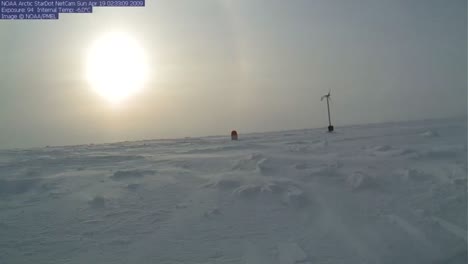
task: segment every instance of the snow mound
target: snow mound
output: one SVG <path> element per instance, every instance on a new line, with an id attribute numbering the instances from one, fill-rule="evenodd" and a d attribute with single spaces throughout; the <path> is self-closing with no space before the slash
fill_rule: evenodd
<path id="1" fill-rule="evenodd" d="M 428 181 L 434 178 L 433 177 L 432 175 L 418 169 L 406 169 L 399 172 L 400 175 L 404 181 L 415 181 L 417 182 Z"/>
<path id="2" fill-rule="evenodd" d="M 267 195 L 275 195 L 283 203 L 288 205 L 301 206 L 307 203 L 307 197 L 301 188 L 294 182 L 288 179 L 282 178 L 267 177 L 254 173 L 248 174 L 230 173 L 226 173 L 212 178 L 203 187 L 216 188 L 225 191 L 229 191 L 236 196 L 247 197 L 254 197 L 262 194 Z"/>
<path id="3" fill-rule="evenodd" d="M 238 187 L 233 190 L 233 193 L 239 195 L 244 196 L 248 196 L 255 195 L 259 193 L 262 193 L 267 192 L 271 193 L 275 191 L 277 187 L 275 184 L 271 183 L 266 183 L 268 184 L 245 184 Z"/>
<path id="4" fill-rule="evenodd" d="M 265 162 L 267 160 L 262 153 L 254 153 L 249 155 L 245 158 L 238 160 L 233 167 L 232 170 L 248 171 L 249 170 L 260 170 L 261 168 L 261 164 Z"/>
<path id="5" fill-rule="evenodd" d="M 375 176 L 359 171 L 357 171 L 347 177 L 346 181 L 348 185 L 349 186 L 354 190 L 374 189 L 374 188 L 378 187 L 378 184 Z"/>
<path id="6" fill-rule="evenodd" d="M 393 148 L 389 145 L 384 145 L 382 146 L 377 146 L 375 149 L 375 151 L 381 152 L 385 152 L 390 150 Z"/>
<path id="7" fill-rule="evenodd" d="M 205 187 L 213 187 L 221 189 L 226 189 L 231 190 L 235 193 L 240 194 L 244 194 L 252 192 L 275 192 L 281 185 L 278 184 L 279 180 L 252 173 L 240 174 L 242 173 L 231 172 L 218 175 L 209 180 Z"/>
<path id="8" fill-rule="evenodd" d="M 454 178 L 456 179 L 452 179 L 452 183 L 455 185 L 461 186 L 464 187 L 468 185 L 468 179 L 466 178 Z"/>
<path id="9" fill-rule="evenodd" d="M 464 148 L 458 147 L 446 146 L 444 147 L 435 147 L 428 150 L 422 151 L 419 154 L 417 158 L 422 160 L 426 159 L 441 160 L 450 160 L 460 158 L 458 159 L 463 159 L 463 155 L 466 161 L 466 152 Z"/>
<path id="10" fill-rule="evenodd" d="M 328 177 L 338 177 L 342 175 L 340 171 L 343 167 L 343 163 L 341 161 L 337 160 L 330 160 L 325 163 L 320 165 L 321 166 L 314 167 L 310 166 L 306 166 L 306 170 L 310 168 L 310 176 L 315 177 L 313 176 Z M 303 167 L 299 164 L 299 168 Z"/>
<path id="11" fill-rule="evenodd" d="M 121 170 L 114 172 L 114 173 L 111 177 L 112 179 L 117 180 L 121 180 L 135 178 L 141 178 L 145 176 L 146 175 L 155 175 L 156 172 L 153 170 Z"/>
<path id="12" fill-rule="evenodd" d="M 290 152 L 305 153 L 309 152 L 311 150 L 311 146 L 307 144 L 301 144 L 297 145 L 294 145 L 288 146 L 288 149 Z"/>
<path id="13" fill-rule="evenodd" d="M 267 250 L 261 247 L 260 248 L 258 244 L 250 242 L 246 242 L 244 253 L 242 264 L 254 264 L 273 263 L 277 263 L 272 259 L 274 258 L 271 253 Z"/>
<path id="14" fill-rule="evenodd" d="M 101 209 L 106 207 L 106 201 L 107 199 L 105 197 L 98 195 L 89 201 L 88 202 L 89 206 L 95 209 Z"/>
<path id="15" fill-rule="evenodd" d="M 207 144 L 209 146 L 203 145 L 209 142 L 199 142 L 196 147 L 185 151 L 180 152 L 182 153 L 191 154 L 201 154 L 218 152 L 229 151 L 237 150 L 241 150 L 245 148 L 245 146 L 241 144 L 237 144 L 240 142 L 235 142 L 235 144 L 218 145 L 214 145 L 210 146 L 211 145 Z M 192 143 L 188 143 L 187 147 L 188 146 L 192 145 Z"/>
<path id="16" fill-rule="evenodd" d="M 8 180 L 1 180 L 0 178 L 0 196 L 18 195 L 19 194 L 25 193 L 33 189 L 39 185 L 40 179 L 30 179 Z"/>
<path id="17" fill-rule="evenodd" d="M 218 208 L 214 208 L 210 209 L 204 212 L 203 216 L 208 218 L 210 217 L 217 216 L 222 214 L 220 209 Z"/>
<path id="18" fill-rule="evenodd" d="M 184 209 L 189 207 L 190 206 L 186 203 L 179 203 L 175 206 L 177 210 L 178 209 Z"/>
<path id="19" fill-rule="evenodd" d="M 440 136 L 437 131 L 433 130 L 429 130 L 427 131 L 426 131 L 420 134 L 421 136 L 426 137 L 438 137 Z"/>
<path id="20" fill-rule="evenodd" d="M 415 150 L 407 148 L 403 149 L 401 149 L 397 152 L 392 155 L 395 156 L 401 156 L 414 157 L 418 155 L 418 154 Z"/>
<path id="21" fill-rule="evenodd" d="M 302 162 L 295 164 L 294 167 L 296 170 L 304 170 L 309 169 L 312 167 L 308 164 L 306 163 L 308 162 Z"/>
<path id="22" fill-rule="evenodd" d="M 126 189 L 130 191 L 137 191 L 141 186 L 142 185 L 135 183 L 131 183 L 133 184 L 129 184 L 125 186 Z"/>
<path id="23" fill-rule="evenodd" d="M 312 263 L 308 261 L 308 258 L 305 252 L 295 243 L 287 242 L 282 243 L 278 244 L 278 248 L 279 262 L 281 264 L 310 264 Z"/>
<path id="24" fill-rule="evenodd" d="M 128 239 L 122 238 L 115 238 L 117 239 L 112 239 L 109 243 L 110 245 L 115 246 L 126 246 L 130 244 L 132 242 Z"/>
<path id="25" fill-rule="evenodd" d="M 305 193 L 302 189 L 299 188 L 294 186 L 290 186 L 285 192 L 282 197 L 282 202 L 287 205 L 290 206 L 299 207 L 303 207 L 307 205 L 308 203 L 308 199 Z"/>
<path id="26" fill-rule="evenodd" d="M 287 149 L 289 152 L 298 153 L 306 153 L 318 150 L 322 150 L 328 147 L 329 145 L 328 141 L 326 140 L 316 140 L 312 142 L 298 141 L 290 142 L 286 143 L 287 145 Z"/>

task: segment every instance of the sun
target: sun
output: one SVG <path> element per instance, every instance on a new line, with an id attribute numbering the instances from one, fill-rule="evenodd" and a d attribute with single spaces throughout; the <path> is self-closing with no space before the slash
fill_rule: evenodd
<path id="1" fill-rule="evenodd" d="M 94 90 L 105 99 L 113 103 L 118 103 L 141 90 L 144 86 L 146 81 L 148 68 L 145 54 L 143 49 L 136 40 L 127 34 L 118 32 L 120 33 L 110 33 L 103 36 L 95 41 L 89 50 L 86 63 L 86 78 Z"/>

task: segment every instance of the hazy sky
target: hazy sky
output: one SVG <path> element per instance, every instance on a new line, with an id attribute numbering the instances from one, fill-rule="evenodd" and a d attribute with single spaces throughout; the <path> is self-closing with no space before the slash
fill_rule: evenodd
<path id="1" fill-rule="evenodd" d="M 146 8 L 96 8 L 93 14 L 78 14 L 62 15 L 59 21 L 0 21 L 0 148 L 110 142 L 114 141 L 227 134 L 235 127 L 240 133 L 320 127 L 327 127 L 326 105 L 319 97 L 332 89 L 332 120 L 335 126 L 350 124 L 459 116 L 467 113 L 467 0 L 461 0 L 218 0 L 147 0 Z M 132 35 L 146 51 L 150 67 L 150 79 L 143 91 L 117 107 L 113 106 L 91 89 L 84 77 L 86 54 L 93 41 L 109 31 L 121 31 Z"/>

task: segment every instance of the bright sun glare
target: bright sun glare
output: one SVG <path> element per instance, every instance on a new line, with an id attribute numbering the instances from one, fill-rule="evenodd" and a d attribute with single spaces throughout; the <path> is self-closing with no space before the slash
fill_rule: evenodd
<path id="1" fill-rule="evenodd" d="M 86 66 L 86 76 L 91 85 L 99 94 L 112 103 L 118 103 L 142 89 L 147 77 L 147 66 L 146 57 L 143 50 L 140 46 L 133 38 L 126 34 L 122 33 L 110 33 L 98 39 L 91 47 L 88 54 Z"/>

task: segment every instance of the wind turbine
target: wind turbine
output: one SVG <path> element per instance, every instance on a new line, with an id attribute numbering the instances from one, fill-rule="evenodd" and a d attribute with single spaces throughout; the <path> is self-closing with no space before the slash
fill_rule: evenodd
<path id="1" fill-rule="evenodd" d="M 328 132 L 333 132 L 334 128 L 331 124 L 330 110 L 329 103 L 330 99 L 331 101 L 330 95 L 331 97 L 331 89 L 330 89 L 328 94 L 325 95 L 321 97 L 321 101 L 323 101 L 324 98 L 326 98 L 327 104 L 328 114 L 329 124 L 328 128 Z"/>

